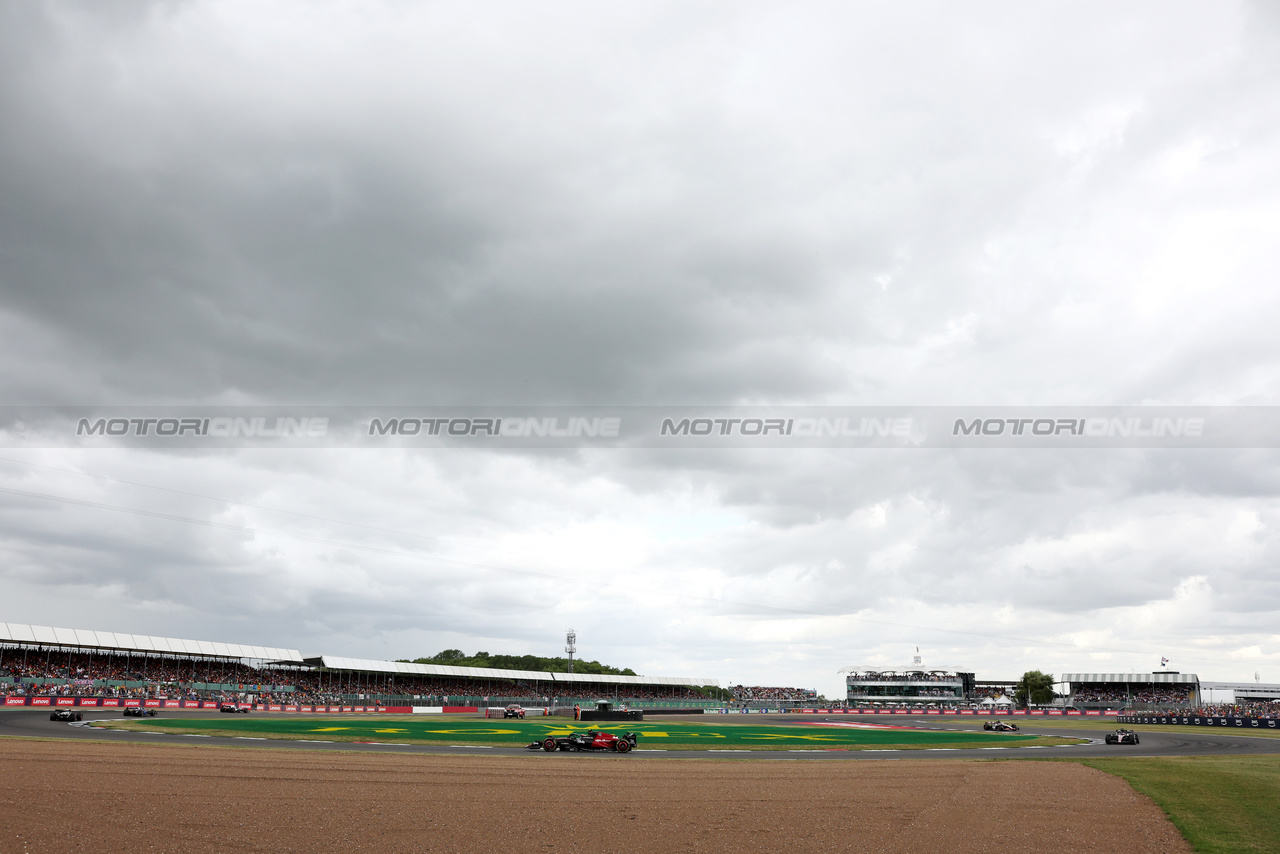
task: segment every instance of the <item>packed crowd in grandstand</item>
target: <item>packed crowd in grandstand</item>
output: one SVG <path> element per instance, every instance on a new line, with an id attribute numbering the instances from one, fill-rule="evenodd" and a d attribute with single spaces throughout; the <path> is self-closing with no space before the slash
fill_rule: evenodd
<path id="1" fill-rule="evenodd" d="M 937 682 L 945 681 L 950 682 L 956 682 L 958 678 L 955 674 L 930 673 L 910 671 L 901 673 L 878 672 L 858 673 L 850 674 L 859 682 L 881 681 L 888 682 L 901 682 L 905 681 L 916 682 L 932 681 Z"/>
<path id="2" fill-rule="evenodd" d="M 0 695 L 208 698 L 224 699 L 249 692 L 268 702 L 311 703 L 336 703 L 348 698 L 408 697 L 443 704 L 503 699 L 549 701 L 554 690 L 556 699 L 592 701 L 602 694 L 632 700 L 704 700 L 696 689 L 684 686 L 655 687 L 601 683 L 559 684 L 481 678 L 463 679 L 456 678 L 318 670 L 288 666 L 252 667 L 237 661 L 177 658 L 152 655 L 117 653 L 94 654 L 54 649 L 0 648 Z"/>
<path id="3" fill-rule="evenodd" d="M 730 688 L 733 701 L 742 702 L 774 701 L 793 702 L 802 702 L 814 700 L 817 696 L 815 690 L 786 687 L 750 686 L 737 685 Z"/>
<path id="4" fill-rule="evenodd" d="M 1146 686 L 1132 690 L 1122 686 L 1076 686 L 1072 700 L 1079 702 L 1135 702 L 1164 704 L 1187 703 L 1190 696 L 1187 689 L 1178 687 Z"/>
<path id="5" fill-rule="evenodd" d="M 1243 717 L 1263 719 L 1280 719 L 1280 701 L 1247 701 L 1239 703 L 1206 705 L 1190 708 L 1182 708 L 1169 710 L 1170 714 L 1182 716 L 1235 717 Z"/>

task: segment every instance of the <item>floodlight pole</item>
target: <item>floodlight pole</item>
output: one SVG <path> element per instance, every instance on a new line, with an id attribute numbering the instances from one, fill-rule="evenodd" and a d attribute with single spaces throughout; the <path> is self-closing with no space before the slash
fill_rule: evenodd
<path id="1" fill-rule="evenodd" d="M 568 655 L 568 673 L 573 673 L 573 656 L 576 651 L 576 632 L 571 628 L 567 631 L 565 651 Z"/>

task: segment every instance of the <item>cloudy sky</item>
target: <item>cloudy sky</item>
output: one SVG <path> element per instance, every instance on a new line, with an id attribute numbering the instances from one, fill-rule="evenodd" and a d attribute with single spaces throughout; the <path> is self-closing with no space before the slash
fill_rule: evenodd
<path id="1" fill-rule="evenodd" d="M 224 2 L 0 3 L 0 405 L 604 405 L 1280 405 L 1280 17 L 1273 3 L 915 4 Z M 843 691 L 840 666 L 906 663 L 918 645 L 925 662 L 1011 679 L 1025 671 L 1150 671 L 1162 656 L 1203 678 L 1280 680 L 1280 453 L 1275 450 L 830 450 L 52 449 L 8 443 L 0 462 L 0 620 L 296 647 L 305 653 L 414 658 L 447 648 L 556 655 L 573 626 L 583 656 L 647 673 Z"/>

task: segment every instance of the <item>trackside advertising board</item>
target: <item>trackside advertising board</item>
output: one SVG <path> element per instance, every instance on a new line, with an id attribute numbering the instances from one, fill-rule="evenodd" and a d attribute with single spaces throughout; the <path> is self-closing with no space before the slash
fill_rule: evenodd
<path id="1" fill-rule="evenodd" d="M 219 709 L 224 701 L 127 698 L 10 696 L 2 698 L 4 707 L 54 706 L 63 707 L 96 707 L 113 708 L 136 707 L 175 709 Z M 236 703 L 237 707 L 262 712 L 319 713 L 371 713 L 376 712 L 410 714 L 414 707 L 406 706 L 326 706 Z M 478 707 L 444 707 L 445 711 L 465 713 L 478 711 Z"/>
<path id="2" fill-rule="evenodd" d="M 1204 726 L 1280 730 L 1280 720 L 1272 718 L 1261 718 L 1210 716 L 1138 715 L 1119 715 L 1117 723 Z"/>
<path id="3" fill-rule="evenodd" d="M 875 714 L 932 715 L 973 715 L 987 717 L 1039 715 L 1054 716 L 1108 716 L 1120 714 L 1117 710 L 1087 710 L 1083 711 L 1074 709 L 1024 710 L 994 709 L 949 709 L 943 710 L 868 708 L 834 708 L 832 709 L 782 709 L 784 713 L 833 715 L 844 714 L 869 715 Z"/>

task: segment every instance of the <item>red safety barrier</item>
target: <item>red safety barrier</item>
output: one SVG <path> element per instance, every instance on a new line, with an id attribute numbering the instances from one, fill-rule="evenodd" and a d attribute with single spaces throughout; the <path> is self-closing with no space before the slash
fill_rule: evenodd
<path id="1" fill-rule="evenodd" d="M 101 705 L 104 707 L 119 707 L 121 702 L 119 699 L 113 698 L 109 698 L 107 699 L 103 699 Z"/>
<path id="2" fill-rule="evenodd" d="M 36 706 L 48 706 L 52 704 L 52 698 L 48 697 L 33 697 L 31 700 L 31 705 Z"/>
<path id="3" fill-rule="evenodd" d="M 5 697 L 5 706 L 25 706 L 27 703 L 28 697 Z"/>

